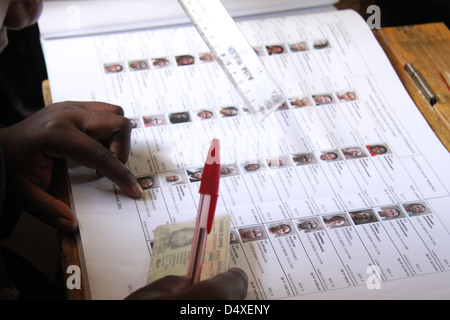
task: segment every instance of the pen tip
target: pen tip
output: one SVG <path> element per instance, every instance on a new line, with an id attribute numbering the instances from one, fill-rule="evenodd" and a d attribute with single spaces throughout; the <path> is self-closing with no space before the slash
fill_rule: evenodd
<path id="1" fill-rule="evenodd" d="M 210 147 L 209 150 L 206 163 L 209 164 L 214 164 L 212 163 L 220 164 L 220 141 L 217 139 L 213 139 Z"/>

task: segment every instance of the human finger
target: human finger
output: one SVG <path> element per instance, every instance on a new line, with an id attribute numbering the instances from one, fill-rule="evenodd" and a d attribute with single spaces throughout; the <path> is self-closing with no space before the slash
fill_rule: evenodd
<path id="1" fill-rule="evenodd" d="M 166 277 L 159 279 L 144 287 L 139 289 L 133 293 L 126 297 L 126 300 L 140 300 L 169 299 L 173 299 L 174 295 L 175 295 L 184 289 L 186 281 L 186 277 L 180 276 L 166 276 Z"/>
<path id="2" fill-rule="evenodd" d="M 142 191 L 135 177 L 124 164 L 127 160 L 130 152 L 130 142 L 131 122 L 122 116 L 123 110 L 119 107 L 103 103 L 65 102 L 50 106 L 48 110 L 49 115 L 47 117 L 52 119 L 52 125 L 45 135 L 46 155 L 50 157 L 62 157 L 69 158 L 87 167 L 95 169 L 99 175 L 104 176 L 113 181 L 127 194 L 133 197 L 138 197 L 142 196 Z"/>
<path id="3" fill-rule="evenodd" d="M 75 216 L 68 206 L 63 202 L 55 198 L 49 194 L 38 185 L 31 182 L 26 178 L 18 178 L 17 183 L 21 184 L 21 193 L 23 209 L 27 212 L 40 220 L 61 230 L 70 233 L 77 231 L 78 225 L 77 220 Z"/>
<path id="4" fill-rule="evenodd" d="M 66 156 L 72 159 L 82 165 L 96 170 L 100 176 L 104 176 L 114 182 L 127 194 L 135 198 L 141 197 L 143 192 L 134 175 L 116 155 L 99 142 L 89 136 L 75 132 L 72 137 L 73 143 L 77 146 L 76 150 L 66 150 Z"/>
<path id="5" fill-rule="evenodd" d="M 118 159 L 124 163 L 127 161 L 129 155 L 132 124 L 130 120 L 124 117 L 124 112 L 122 108 L 118 106 L 101 102 L 74 102 L 70 101 L 55 104 L 51 106 L 56 112 L 64 109 L 64 111 L 77 128 L 91 137 L 102 142 Z M 58 131 L 61 131 L 67 128 L 63 127 Z"/>
<path id="6" fill-rule="evenodd" d="M 187 278 L 180 276 L 167 276 L 152 283 L 134 292 L 125 299 L 132 300 L 220 300 L 240 300 L 245 298 L 247 294 L 248 278 L 245 272 L 238 268 L 232 268 L 226 272 L 219 274 L 212 278 L 200 282 L 189 288 L 185 288 Z"/>
<path id="7" fill-rule="evenodd" d="M 222 300 L 240 300 L 245 298 L 247 294 L 248 282 L 248 278 L 245 272 L 241 269 L 236 267 L 230 269 L 226 272 L 221 273 L 212 278 L 200 282 L 190 288 L 180 292 L 177 295 L 177 299 L 181 299 Z"/>

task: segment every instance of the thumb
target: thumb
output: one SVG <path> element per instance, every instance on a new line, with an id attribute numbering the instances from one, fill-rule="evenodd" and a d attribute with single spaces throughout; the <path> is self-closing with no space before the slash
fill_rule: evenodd
<path id="1" fill-rule="evenodd" d="M 77 219 L 69 207 L 63 202 L 55 198 L 38 186 L 31 183 L 23 184 L 22 191 L 22 196 L 25 200 L 24 201 L 23 209 L 27 212 L 43 222 L 63 231 L 70 233 L 76 232 L 78 227 Z"/>

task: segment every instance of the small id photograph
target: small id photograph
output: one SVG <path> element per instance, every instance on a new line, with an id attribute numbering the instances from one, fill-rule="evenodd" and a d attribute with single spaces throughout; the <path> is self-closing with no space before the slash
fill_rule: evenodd
<path id="1" fill-rule="evenodd" d="M 355 225 L 360 225 L 370 223 L 378 222 L 378 220 L 374 213 L 372 209 L 365 209 L 367 210 L 362 210 L 349 212 L 349 215 Z"/>
<path id="2" fill-rule="evenodd" d="M 289 44 L 289 48 L 291 52 L 300 52 L 310 50 L 309 46 L 306 41 L 301 41 L 303 42 L 297 42 Z"/>
<path id="3" fill-rule="evenodd" d="M 241 167 L 244 173 L 250 173 L 259 172 L 265 169 L 265 168 L 258 159 L 253 161 L 249 161 L 242 164 L 241 163 Z"/>
<path id="4" fill-rule="evenodd" d="M 289 99 L 289 103 L 294 109 L 296 108 L 300 108 L 310 106 L 314 106 L 314 104 L 309 96 L 301 96 L 299 97 L 294 97 Z"/>
<path id="5" fill-rule="evenodd" d="M 295 230 L 291 222 L 287 221 L 282 221 L 284 222 L 279 222 L 273 223 L 266 225 L 268 235 L 270 236 L 277 237 L 286 236 L 290 235 L 295 234 Z"/>
<path id="6" fill-rule="evenodd" d="M 333 103 L 333 98 L 332 94 L 328 93 L 324 93 L 326 94 L 317 94 L 312 96 L 313 98 L 313 100 L 316 106 L 322 105 L 326 105 L 332 103 Z"/>
<path id="7" fill-rule="evenodd" d="M 319 231 L 323 230 L 323 226 L 318 217 L 309 217 L 307 218 L 300 219 L 296 222 L 296 226 L 298 231 L 303 233 L 307 233 Z"/>
<path id="8" fill-rule="evenodd" d="M 327 162 L 332 162 L 340 160 L 342 160 L 337 150 L 332 150 L 330 151 L 325 151 L 321 152 L 320 157 L 319 155 L 320 160 Z"/>
<path id="9" fill-rule="evenodd" d="M 195 113 L 194 119 L 199 120 L 203 120 L 212 119 L 216 117 L 215 113 L 213 110 L 207 109 L 200 109 L 192 111 L 193 113 L 194 115 Z"/>
<path id="10" fill-rule="evenodd" d="M 145 190 L 156 188 L 158 187 L 157 179 L 155 176 L 151 175 L 146 175 L 148 176 L 144 176 L 137 178 L 137 181 L 144 191 Z"/>
<path id="11" fill-rule="evenodd" d="M 192 55 L 180 55 L 175 57 L 177 65 L 178 66 L 182 66 L 193 65 L 195 62 L 195 57 Z"/>
<path id="12" fill-rule="evenodd" d="M 204 53 L 200 53 L 199 56 L 199 61 L 202 63 L 206 63 L 215 62 L 215 57 L 210 52 L 206 52 Z"/>
<path id="13" fill-rule="evenodd" d="M 294 163 L 296 166 L 300 166 L 312 164 L 316 164 L 317 162 L 316 158 L 315 157 L 312 153 L 302 153 L 300 154 L 296 154 L 292 155 L 292 159 Z"/>
<path id="14" fill-rule="evenodd" d="M 405 216 L 404 214 L 398 206 L 387 206 L 385 207 L 381 207 L 376 210 L 377 213 L 381 221 L 393 220 L 395 219 L 404 218 Z"/>
<path id="15" fill-rule="evenodd" d="M 151 61 L 152 66 L 156 69 L 158 69 L 168 67 L 172 64 L 170 59 L 166 57 L 162 57 L 158 58 L 152 58 Z"/>
<path id="16" fill-rule="evenodd" d="M 221 107 L 218 112 L 219 114 L 219 116 L 224 117 L 224 118 L 237 116 L 239 113 L 239 109 L 235 106 L 227 106 L 225 107 Z"/>
<path id="17" fill-rule="evenodd" d="M 270 55 L 276 55 L 286 53 L 287 51 L 284 44 L 274 44 L 276 45 L 272 45 L 266 46 L 266 50 L 269 56 Z"/>
<path id="18" fill-rule="evenodd" d="M 220 174 L 222 178 L 234 176 L 239 174 L 239 172 L 238 168 L 236 164 L 221 164 L 220 170 Z"/>
<path id="19" fill-rule="evenodd" d="M 328 40 L 326 39 L 318 39 L 313 42 L 313 48 L 317 50 L 320 49 L 330 48 L 330 44 Z"/>
<path id="20" fill-rule="evenodd" d="M 128 61 L 128 67 L 130 71 L 135 71 L 146 70 L 150 69 L 149 64 L 147 60 L 134 60 L 132 61 Z"/>
<path id="21" fill-rule="evenodd" d="M 186 169 L 186 173 L 189 180 L 189 182 L 197 182 L 201 181 L 203 173 L 203 168 L 195 168 L 193 169 Z"/>
<path id="22" fill-rule="evenodd" d="M 348 218 L 345 214 L 346 213 L 335 213 L 337 214 L 332 214 L 321 217 L 326 227 L 331 229 L 343 227 L 351 226 L 351 224 Z"/>
<path id="23" fill-rule="evenodd" d="M 162 182 L 163 185 L 168 186 L 173 186 L 185 183 L 187 182 L 186 177 L 182 171 L 169 171 L 171 172 L 166 172 L 162 174 L 160 174 L 160 178 Z"/>
<path id="24" fill-rule="evenodd" d="M 145 127 L 151 127 L 168 124 L 164 115 L 160 114 L 161 115 L 154 115 L 142 116 L 142 119 Z"/>
<path id="25" fill-rule="evenodd" d="M 122 72 L 124 69 L 124 65 L 121 63 L 110 63 L 108 64 L 104 64 L 104 72 L 107 74 L 113 73 L 111 74 Z"/>
<path id="26" fill-rule="evenodd" d="M 367 157 L 367 155 L 363 149 L 362 147 L 356 146 L 351 146 L 353 147 L 342 148 L 341 151 L 345 159 L 349 160 L 354 159 L 362 158 Z"/>
<path id="27" fill-rule="evenodd" d="M 402 205 L 405 211 L 410 217 L 416 216 L 433 213 L 431 211 L 425 203 L 421 202 L 414 202 L 416 203 L 412 203 L 404 204 Z"/>
<path id="28" fill-rule="evenodd" d="M 269 169 L 273 170 L 278 169 L 284 168 L 288 166 L 290 166 L 290 164 L 287 156 L 281 156 L 277 157 L 272 157 L 266 158 L 266 163 Z"/>
<path id="29" fill-rule="evenodd" d="M 380 144 L 374 144 L 366 145 L 366 148 L 371 156 L 376 156 L 381 155 L 390 154 L 391 152 L 386 144 L 382 143 Z"/>
<path id="30" fill-rule="evenodd" d="M 250 242 L 260 240 L 267 239 L 267 235 L 264 230 L 264 227 L 261 225 L 254 225 L 256 226 L 247 227 L 239 229 L 238 230 L 239 234 L 241 238 L 242 242 Z"/>
<path id="31" fill-rule="evenodd" d="M 192 120 L 188 111 L 183 111 L 185 112 L 181 112 L 169 113 L 168 116 L 170 123 L 174 124 L 190 122 Z"/>
<path id="32" fill-rule="evenodd" d="M 342 102 L 350 101 L 354 101 L 358 99 L 355 91 L 343 91 L 341 92 L 336 92 L 336 95 L 339 101 Z"/>

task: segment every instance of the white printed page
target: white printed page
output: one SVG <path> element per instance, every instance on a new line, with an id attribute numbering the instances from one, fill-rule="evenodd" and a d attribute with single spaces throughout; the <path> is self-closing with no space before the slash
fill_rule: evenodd
<path id="1" fill-rule="evenodd" d="M 120 105 L 134 122 L 129 168 L 139 178 L 150 178 L 143 198 L 136 200 L 126 197 L 109 180 L 97 178 L 90 169 L 71 166 L 70 173 L 74 209 L 80 222 L 80 230 L 92 299 L 119 299 L 144 285 L 150 262 L 155 228 L 159 225 L 195 219 L 199 196 L 198 190 L 207 150 L 213 138 L 221 139 L 222 171 L 217 214 L 230 214 L 232 223 L 231 233 L 230 266 L 240 266 L 249 276 L 248 299 L 391 298 L 449 298 L 450 268 L 449 226 L 450 186 L 449 155 L 412 102 L 365 22 L 352 10 L 311 15 L 293 15 L 241 21 L 238 25 L 285 93 L 287 102 L 262 122 L 256 122 L 217 63 L 211 59 L 206 46 L 192 26 L 43 41 L 53 100 L 100 100 Z"/>

